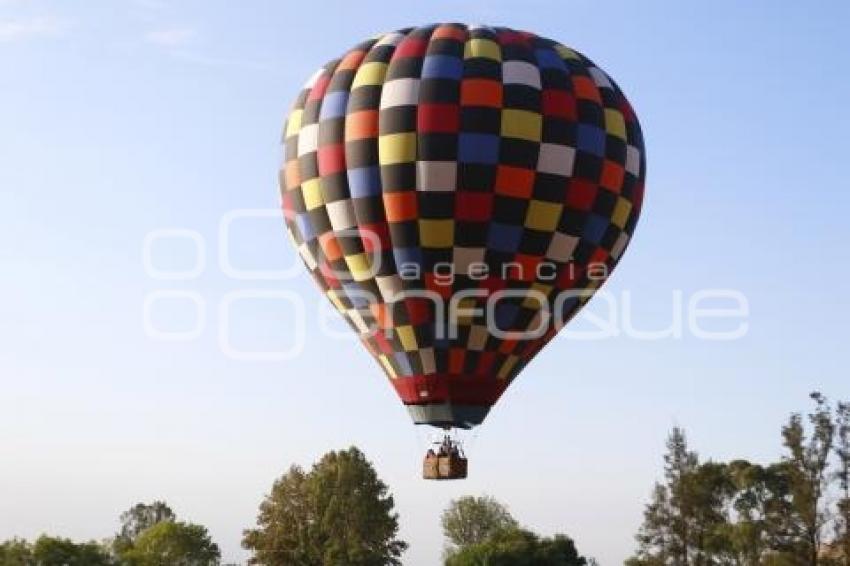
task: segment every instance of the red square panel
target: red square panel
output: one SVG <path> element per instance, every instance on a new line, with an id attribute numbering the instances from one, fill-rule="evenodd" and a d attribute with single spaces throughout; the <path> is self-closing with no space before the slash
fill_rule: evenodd
<path id="1" fill-rule="evenodd" d="M 371 254 L 392 248 L 390 240 L 388 226 L 386 223 L 378 223 L 360 226 L 359 229 L 365 252 Z"/>
<path id="2" fill-rule="evenodd" d="M 636 186 L 634 190 L 632 199 L 632 203 L 636 211 L 639 212 L 642 207 L 642 203 L 644 195 L 644 184 L 641 182 Z"/>
<path id="3" fill-rule="evenodd" d="M 451 133 L 458 132 L 459 128 L 459 106 L 454 104 L 421 104 L 417 109 L 417 128 L 419 132 L 426 133 Z"/>
<path id="4" fill-rule="evenodd" d="M 378 348 L 382 353 L 387 354 L 393 354 L 393 349 L 391 343 L 386 339 L 383 332 L 379 331 L 374 333 L 374 338 Z"/>
<path id="5" fill-rule="evenodd" d="M 458 348 L 451 348 L 449 351 L 449 373 L 454 374 L 459 374 L 463 373 L 463 369 L 465 358 L 465 350 Z"/>
<path id="6" fill-rule="evenodd" d="M 465 42 L 467 38 L 468 34 L 466 31 L 453 25 L 441 25 L 435 29 L 431 36 L 431 40 L 440 39 L 453 39 L 458 41 Z"/>
<path id="7" fill-rule="evenodd" d="M 448 284 L 445 284 L 445 279 L 442 278 L 438 279 L 434 273 L 425 273 L 424 276 L 426 287 L 426 289 L 435 293 L 436 293 L 445 299 L 450 299 L 452 292 L 452 285 Z"/>
<path id="8" fill-rule="evenodd" d="M 600 184 L 603 187 L 618 194 L 620 193 L 622 188 L 625 170 L 623 166 L 606 159 L 604 161 Z"/>
<path id="9" fill-rule="evenodd" d="M 335 236 L 333 231 L 322 233 L 318 238 L 320 246 L 326 258 L 330 261 L 335 261 L 343 257 L 343 254 L 338 241 Z"/>
<path id="10" fill-rule="evenodd" d="M 572 120 L 577 120 L 577 115 L 576 102 L 574 96 L 567 91 L 551 89 L 545 89 L 542 94 L 542 113 L 547 116 L 559 117 Z"/>
<path id="11" fill-rule="evenodd" d="M 414 38 L 408 37 L 400 42 L 392 56 L 393 59 L 404 57 L 424 57 L 428 43 L 426 40 L 419 38 Z"/>
<path id="12" fill-rule="evenodd" d="M 498 165 L 495 186 L 496 192 L 502 194 L 519 198 L 527 198 L 531 197 L 533 188 L 535 173 L 533 170 L 517 167 L 502 165 Z"/>
<path id="13" fill-rule="evenodd" d="M 602 105 L 602 102 L 598 87 L 590 77 L 582 76 L 574 76 L 572 80 L 573 88 L 577 98 L 581 99 L 592 100 Z"/>
<path id="14" fill-rule="evenodd" d="M 493 194 L 488 192 L 457 191 L 456 196 L 455 215 L 457 220 L 473 222 L 481 222 L 488 221 L 492 214 L 493 198 Z"/>
<path id="15" fill-rule="evenodd" d="M 410 324 L 415 326 L 428 323 L 431 318 L 431 302 L 428 298 L 415 297 L 405 298 L 405 305 L 407 309 Z"/>
<path id="16" fill-rule="evenodd" d="M 480 356 L 475 372 L 476 375 L 488 375 L 492 374 L 493 366 L 495 359 L 496 353 L 492 351 L 483 351 Z"/>
<path id="17" fill-rule="evenodd" d="M 346 166 L 345 161 L 344 148 L 343 144 L 326 145 L 318 148 L 318 167 L 320 176 L 330 175 L 345 170 Z"/>
<path id="18" fill-rule="evenodd" d="M 479 282 L 479 288 L 487 290 L 489 295 L 491 295 L 505 288 L 506 286 L 506 281 L 498 275 L 492 275 Z"/>
<path id="19" fill-rule="evenodd" d="M 325 93 L 330 81 L 330 75 L 325 72 L 316 81 L 308 96 L 307 101 L 313 101 L 318 100 L 324 97 Z"/>
<path id="20" fill-rule="evenodd" d="M 535 256 L 524 254 L 516 254 L 512 261 L 519 265 L 509 270 L 509 276 L 514 279 L 530 282 L 536 280 L 537 267 L 542 260 L 542 256 Z"/>
<path id="21" fill-rule="evenodd" d="M 569 184 L 566 203 L 571 208 L 583 211 L 587 211 L 591 210 L 599 188 L 593 183 L 579 179 L 572 179 Z"/>

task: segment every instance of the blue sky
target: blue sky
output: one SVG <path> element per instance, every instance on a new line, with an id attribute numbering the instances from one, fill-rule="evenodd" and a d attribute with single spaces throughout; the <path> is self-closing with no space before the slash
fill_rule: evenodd
<path id="1" fill-rule="evenodd" d="M 487 492 L 506 502 L 521 522 L 542 532 L 567 531 L 585 553 L 612 565 L 629 555 L 644 503 L 660 470 L 665 433 L 674 425 L 684 426 L 703 457 L 769 459 L 779 456 L 779 428 L 789 412 L 807 407 L 806 393 L 816 388 L 835 398 L 850 398 L 846 367 L 847 277 L 848 146 L 850 83 L 845 33 L 850 14 L 847 3 L 737 2 L 409 2 L 164 2 L 148 0 L 76 3 L 0 0 L 0 262 L 0 538 L 48 533 L 95 539 L 115 531 L 118 513 L 138 501 L 164 497 L 181 516 L 207 525 L 230 561 L 245 559 L 238 542 L 273 480 L 293 462 L 307 465 L 328 449 L 356 444 L 364 449 L 396 496 L 409 565 L 435 564 L 442 546 L 437 516 L 452 496 Z M 316 313 L 322 300 L 303 274 L 283 280 L 238 280 L 221 270 L 219 224 L 230 210 L 276 208 L 280 126 L 303 81 L 321 64 L 373 33 L 433 21 L 485 22 L 535 31 L 585 52 L 620 83 L 639 114 L 647 140 L 648 192 L 637 236 L 606 289 L 616 297 L 631 292 L 635 327 L 655 330 L 669 324 L 676 291 L 687 300 L 701 289 L 734 289 L 747 297 L 748 334 L 736 341 L 705 341 L 691 335 L 647 341 L 625 335 L 605 340 L 558 340 L 546 349 L 507 393 L 473 441 L 470 480 L 437 486 L 417 479 L 423 441 L 375 364 L 353 339 L 324 337 Z M 306 299 L 304 354 L 288 361 L 245 361 L 226 356 L 220 346 L 221 306 L 231 292 L 288 290 Z M 292 307 L 278 300 L 240 301 L 231 305 L 229 339 L 236 349 L 263 350 L 293 344 L 297 320 Z M 199 276 L 184 280 L 155 280 L 144 270 L 143 243 L 152 230 L 186 228 L 202 236 L 205 260 Z M 277 218 L 233 222 L 228 257 L 240 269 L 284 269 L 295 261 Z M 144 332 L 143 305 L 160 289 L 192 293 L 205 317 L 195 339 L 160 341 Z M 197 324 L 195 305 L 184 298 L 151 306 L 151 325 L 179 332 Z M 191 269 L 197 252 L 186 239 L 154 242 L 151 260 L 163 270 Z M 591 311 L 605 314 L 604 301 L 594 301 Z"/>

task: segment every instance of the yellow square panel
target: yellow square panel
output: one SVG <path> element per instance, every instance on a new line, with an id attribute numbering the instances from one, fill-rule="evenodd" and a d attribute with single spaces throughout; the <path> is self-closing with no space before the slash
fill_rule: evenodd
<path id="1" fill-rule="evenodd" d="M 301 188 L 306 208 L 310 210 L 317 208 L 323 205 L 324 203 L 321 190 L 321 183 L 319 178 L 314 178 L 303 182 L 302 181 Z"/>
<path id="2" fill-rule="evenodd" d="M 435 220 L 425 220 L 419 219 L 420 246 L 430 248 L 451 248 L 454 243 L 454 220 L 449 219 Z"/>
<path id="3" fill-rule="evenodd" d="M 392 365 L 389 360 L 385 355 L 381 355 L 378 359 L 381 364 L 384 368 L 387 374 L 392 378 L 396 378 L 397 374 L 394 367 Z"/>
<path id="4" fill-rule="evenodd" d="M 566 59 L 580 60 L 580 58 L 576 52 L 571 49 L 559 44 L 554 46 L 555 50 L 560 56 L 561 58 Z"/>
<path id="5" fill-rule="evenodd" d="M 355 76 L 351 86 L 351 91 L 361 86 L 378 85 L 383 84 L 387 69 L 387 64 L 379 62 L 369 62 L 360 66 Z"/>
<path id="6" fill-rule="evenodd" d="M 412 326 L 408 325 L 400 326 L 395 329 L 404 350 L 408 352 L 415 351 L 419 348 L 417 342 Z"/>
<path id="7" fill-rule="evenodd" d="M 464 46 L 464 58 L 467 59 L 475 57 L 480 57 L 494 60 L 501 61 L 501 50 L 497 43 L 490 39 L 472 39 L 466 42 Z"/>
<path id="8" fill-rule="evenodd" d="M 378 144 L 379 156 L 379 163 L 383 165 L 399 163 L 412 162 L 416 161 L 416 134 L 413 132 L 380 135 Z"/>
<path id="9" fill-rule="evenodd" d="M 498 378 L 502 379 L 506 379 L 509 375 L 511 371 L 518 361 L 519 358 L 515 355 L 510 355 L 505 361 L 502 365 L 498 372 Z"/>
<path id="10" fill-rule="evenodd" d="M 618 110 L 612 109 L 605 109 L 604 112 L 605 125 L 607 133 L 625 140 L 626 138 L 626 128 L 623 116 Z"/>
<path id="11" fill-rule="evenodd" d="M 457 314 L 457 323 L 461 325 L 470 325 L 472 322 L 474 317 L 471 313 L 476 307 L 476 298 L 472 297 L 464 297 L 458 301 L 456 310 Z"/>
<path id="12" fill-rule="evenodd" d="M 554 203 L 536 200 L 531 200 L 527 212 L 525 220 L 525 226 L 529 228 L 546 232 L 553 232 L 556 228 L 561 217 L 563 205 L 558 203 Z"/>
<path id="13" fill-rule="evenodd" d="M 501 136 L 523 139 L 531 141 L 541 141 L 542 133 L 542 116 L 538 113 L 525 110 L 511 109 L 503 109 L 501 116 Z"/>
<path id="14" fill-rule="evenodd" d="M 355 281 L 364 281 L 369 279 L 373 276 L 368 254 L 364 253 L 344 257 L 352 276 Z"/>
<path id="15" fill-rule="evenodd" d="M 589 291 L 593 291 L 600 287 L 602 282 L 599 278 L 589 282 L 585 287 L 585 289 L 588 293 L 582 294 L 579 300 L 580 303 L 583 304 L 587 303 L 591 297 L 592 293 L 591 294 Z"/>
<path id="16" fill-rule="evenodd" d="M 627 200 L 619 196 L 613 212 L 611 220 L 612 223 L 622 229 L 624 228 L 632 208 L 632 204 Z"/>
<path id="17" fill-rule="evenodd" d="M 302 120 L 303 113 L 303 109 L 296 109 L 291 112 L 289 116 L 287 121 L 286 128 L 285 137 L 289 137 L 293 135 L 297 134 L 300 129 Z"/>
<path id="18" fill-rule="evenodd" d="M 344 305 L 341 301 L 336 290 L 332 289 L 326 292 L 327 296 L 332 303 L 337 309 L 340 313 L 344 313 L 346 309 Z"/>
<path id="19" fill-rule="evenodd" d="M 532 291 L 537 291 L 531 296 L 527 296 L 523 301 L 522 306 L 531 309 L 539 309 L 544 305 L 541 305 L 540 296 L 538 293 L 544 297 L 548 297 L 548 295 L 551 291 L 553 287 L 552 286 L 539 283 L 534 283 L 529 290 Z"/>

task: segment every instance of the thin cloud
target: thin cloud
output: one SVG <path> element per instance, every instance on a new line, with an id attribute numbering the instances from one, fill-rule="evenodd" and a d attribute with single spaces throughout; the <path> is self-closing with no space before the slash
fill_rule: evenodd
<path id="1" fill-rule="evenodd" d="M 195 30 L 191 28 L 170 28 L 151 31 L 145 34 L 145 38 L 148 42 L 159 46 L 173 48 L 183 46 L 191 42 L 197 34 Z"/>
<path id="2" fill-rule="evenodd" d="M 30 18 L 32 19 L 0 20 L 0 42 L 9 42 L 24 41 L 32 39 L 54 37 L 58 36 L 62 32 L 64 27 L 61 22 L 47 18 Z"/>

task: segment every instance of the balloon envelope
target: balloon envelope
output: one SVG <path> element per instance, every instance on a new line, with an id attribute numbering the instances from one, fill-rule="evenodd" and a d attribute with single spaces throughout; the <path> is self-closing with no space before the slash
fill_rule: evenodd
<path id="1" fill-rule="evenodd" d="M 281 173 L 282 204 L 290 236 L 319 287 L 342 314 L 383 369 L 417 424 L 467 428 L 480 424 L 507 387 L 529 361 L 581 307 L 611 273 L 631 239 L 642 205 L 646 157 L 641 130 L 631 106 L 612 79 L 584 55 L 549 39 L 506 28 L 441 24 L 397 31 L 371 38 L 318 70 L 301 90 L 284 128 L 285 161 Z"/>

